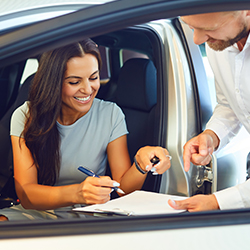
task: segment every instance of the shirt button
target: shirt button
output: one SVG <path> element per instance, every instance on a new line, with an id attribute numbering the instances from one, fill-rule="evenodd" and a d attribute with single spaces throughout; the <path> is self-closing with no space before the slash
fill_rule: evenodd
<path id="1" fill-rule="evenodd" d="M 239 89 L 237 89 L 235 90 L 237 94 L 239 93 Z"/>
<path id="2" fill-rule="evenodd" d="M 247 120 L 250 120 L 250 116 L 247 116 Z"/>

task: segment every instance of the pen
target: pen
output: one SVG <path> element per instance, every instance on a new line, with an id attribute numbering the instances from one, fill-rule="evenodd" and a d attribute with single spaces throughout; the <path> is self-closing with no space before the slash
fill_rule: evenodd
<path id="1" fill-rule="evenodd" d="M 80 167 L 79 165 L 78 170 L 84 173 L 89 176 L 100 178 L 98 175 L 97 175 L 91 170 L 81 166 Z M 117 187 L 111 187 L 113 191 L 114 190 L 122 194 L 125 194 L 125 192 L 119 188 Z"/>

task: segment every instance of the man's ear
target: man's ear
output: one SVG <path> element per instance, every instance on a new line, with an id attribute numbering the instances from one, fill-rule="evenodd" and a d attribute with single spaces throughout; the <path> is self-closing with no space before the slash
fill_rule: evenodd
<path id="1" fill-rule="evenodd" d="M 250 10 L 247 10 L 246 12 L 246 16 L 250 16 Z"/>

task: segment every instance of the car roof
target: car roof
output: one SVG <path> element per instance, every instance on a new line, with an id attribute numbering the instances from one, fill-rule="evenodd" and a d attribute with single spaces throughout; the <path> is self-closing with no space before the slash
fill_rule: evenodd
<path id="1" fill-rule="evenodd" d="M 34 1 L 12 0 L 2 0 L 0 3 L 0 32 L 7 31 L 7 30 L 16 28 L 41 21 L 49 19 L 63 15 L 82 9 L 86 8 L 91 6 L 98 5 L 113 1 L 114 0 L 76 0 L 72 1 L 66 0 L 38 0 Z"/>
<path id="2" fill-rule="evenodd" d="M 84 5 L 95 5 L 102 4 L 104 3 L 114 1 L 112 0 L 72 0 L 74 1 L 66 0 L 38 0 L 34 1 L 14 0 L 1 0 L 0 5 L 0 16 L 8 14 L 18 13 L 18 12 L 26 10 L 37 9 L 46 7 L 61 6 L 73 5 L 77 6 Z"/>

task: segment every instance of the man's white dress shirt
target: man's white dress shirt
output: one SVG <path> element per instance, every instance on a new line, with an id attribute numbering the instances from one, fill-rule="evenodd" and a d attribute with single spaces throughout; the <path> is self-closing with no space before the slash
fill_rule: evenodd
<path id="1" fill-rule="evenodd" d="M 236 44 L 220 52 L 213 50 L 206 45 L 207 55 L 211 66 L 214 73 L 217 98 L 218 105 L 215 108 L 213 115 L 207 124 L 206 129 L 211 129 L 216 133 L 220 140 L 220 144 L 218 150 L 226 145 L 237 133 L 241 127 L 243 125 L 250 134 L 250 36 L 249 36 L 243 50 L 240 52 Z M 214 193 L 221 209 L 226 209 L 250 207 L 250 179 L 244 183 L 215 193 Z"/>

